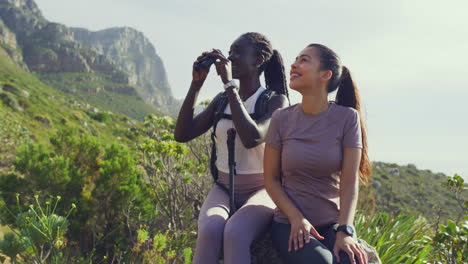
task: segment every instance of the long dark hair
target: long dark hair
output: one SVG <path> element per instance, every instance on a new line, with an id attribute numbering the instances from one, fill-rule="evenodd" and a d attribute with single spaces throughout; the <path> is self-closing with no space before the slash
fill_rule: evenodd
<path id="1" fill-rule="evenodd" d="M 352 107 L 359 113 L 360 119 L 362 138 L 362 144 L 363 144 L 361 160 L 359 168 L 359 177 L 365 184 L 369 183 L 372 172 L 372 167 L 368 155 L 367 134 L 364 120 L 361 116 L 361 109 L 360 98 L 358 89 L 353 80 L 349 69 L 341 64 L 341 60 L 335 52 L 326 46 L 319 44 L 311 44 L 307 47 L 314 47 L 318 51 L 318 55 L 320 59 L 320 70 L 329 70 L 332 72 L 332 76 L 328 83 L 327 90 L 330 93 L 338 89 L 335 100 L 337 104 L 348 107 Z"/>
<path id="2" fill-rule="evenodd" d="M 246 39 L 254 48 L 257 56 L 261 56 L 264 58 L 264 62 L 259 68 L 258 74 L 264 73 L 266 88 L 274 91 L 278 94 L 282 94 L 286 96 L 289 102 L 289 95 L 287 87 L 284 65 L 283 60 L 281 54 L 277 50 L 273 49 L 270 41 L 262 34 L 254 32 L 249 32 L 240 36 Z"/>

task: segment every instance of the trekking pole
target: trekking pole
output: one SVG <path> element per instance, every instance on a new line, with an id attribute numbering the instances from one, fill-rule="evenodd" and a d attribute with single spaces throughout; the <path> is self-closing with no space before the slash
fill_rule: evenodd
<path id="1" fill-rule="evenodd" d="M 229 216 L 231 216 L 235 213 L 236 209 L 236 207 L 234 197 L 234 175 L 236 174 L 235 151 L 235 145 L 236 131 L 233 127 L 227 131 L 227 138 L 228 154 L 229 176 L 229 197 L 230 207 Z"/>

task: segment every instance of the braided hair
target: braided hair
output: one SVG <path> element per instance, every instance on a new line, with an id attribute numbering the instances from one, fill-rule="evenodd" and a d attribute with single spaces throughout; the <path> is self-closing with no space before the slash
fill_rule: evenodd
<path id="1" fill-rule="evenodd" d="M 287 87 L 285 72 L 282 56 L 277 50 L 273 49 L 271 44 L 269 40 L 262 34 L 254 32 L 244 33 L 241 37 L 247 40 L 254 48 L 255 52 L 257 56 L 262 56 L 264 60 L 263 64 L 259 68 L 258 75 L 260 75 L 263 71 L 265 80 L 266 88 L 273 90 L 277 94 L 282 94 L 286 96 L 289 102 L 289 95 Z"/>

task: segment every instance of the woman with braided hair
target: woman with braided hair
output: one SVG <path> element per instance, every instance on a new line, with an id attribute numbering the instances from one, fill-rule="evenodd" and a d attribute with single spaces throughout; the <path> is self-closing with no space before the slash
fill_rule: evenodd
<path id="1" fill-rule="evenodd" d="M 193 264 L 216 264 L 222 256 L 225 264 L 234 264 L 250 263 L 250 246 L 253 240 L 269 229 L 275 205 L 264 189 L 263 170 L 264 139 L 273 112 L 277 109 L 286 107 L 289 101 L 282 58 L 278 51 L 274 50 L 266 37 L 258 33 L 244 33 L 230 47 L 228 59 L 218 50 L 203 53 L 194 63 L 193 78 L 192 82 L 179 114 L 175 130 L 175 139 L 180 142 L 186 142 L 200 136 L 214 126 L 215 151 L 216 157 L 212 170 L 217 180 L 203 204 L 199 215 L 197 244 Z M 225 92 L 218 94 L 204 110 L 194 117 L 194 110 L 199 92 L 210 69 L 202 69 L 196 72 L 195 67 L 206 55 L 217 59 L 216 70 L 224 84 Z M 229 187 L 228 153 L 226 143 L 226 131 L 232 128 L 236 128 L 235 151 L 236 172 L 234 188 L 236 208 L 240 208 L 229 218 L 229 197 L 225 190 Z M 255 112 L 257 100 L 267 90 L 275 92 L 267 102 L 266 109 L 259 117 Z M 224 98 L 228 103 L 221 111 L 229 117 L 216 120 L 217 112 Z M 266 87 L 261 87 L 260 74 L 264 73 Z M 239 79 L 239 88 L 232 80 Z"/>

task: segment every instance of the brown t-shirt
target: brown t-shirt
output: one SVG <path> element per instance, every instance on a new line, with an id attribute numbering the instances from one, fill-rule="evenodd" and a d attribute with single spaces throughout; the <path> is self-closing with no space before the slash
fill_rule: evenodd
<path id="1" fill-rule="evenodd" d="M 287 195 L 313 226 L 319 226 L 337 222 L 339 215 L 339 187 L 340 181 L 339 177 L 342 165 L 343 148 L 347 147 L 354 148 L 362 148 L 362 140 L 359 116 L 355 109 L 338 105 L 331 102 L 327 110 L 315 115 L 304 113 L 300 104 L 277 110 L 273 114 L 265 140 L 266 144 L 281 151 L 282 186 Z M 277 207 L 275 211 L 274 220 L 281 223 L 289 223 L 287 216 Z"/>

